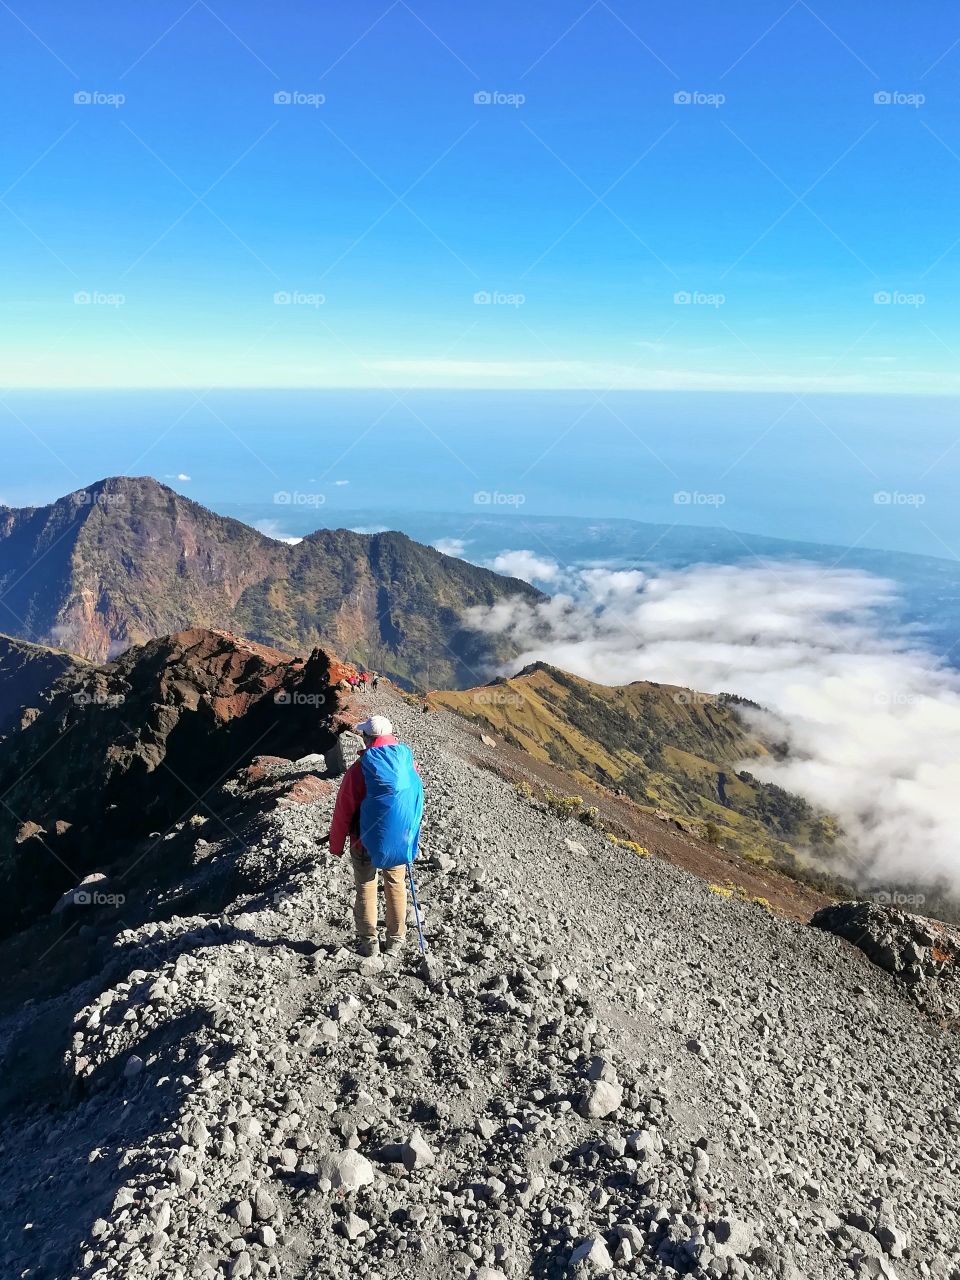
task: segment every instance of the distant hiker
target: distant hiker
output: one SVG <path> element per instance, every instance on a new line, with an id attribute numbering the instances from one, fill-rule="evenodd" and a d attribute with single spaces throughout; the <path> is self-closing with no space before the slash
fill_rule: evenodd
<path id="1" fill-rule="evenodd" d="M 379 680 L 379 675 L 375 673 L 372 676 L 371 686 L 374 693 L 378 690 Z"/>
<path id="2" fill-rule="evenodd" d="M 411 750 L 394 736 L 392 724 L 386 717 L 376 715 L 355 726 L 365 745 L 359 758 L 342 777 L 329 834 L 329 849 L 334 856 L 341 856 L 349 837 L 356 893 L 354 914 L 360 954 L 369 957 L 379 952 L 377 897 L 377 872 L 383 873 L 386 914 L 386 937 L 384 951 L 388 954 L 401 950 L 406 933 L 407 901 L 405 875 L 416 854 L 423 811 L 423 788 Z"/>
<path id="3" fill-rule="evenodd" d="M 359 675 L 359 682 L 360 690 L 364 693 L 366 693 L 367 677 L 366 671 L 361 671 Z"/>

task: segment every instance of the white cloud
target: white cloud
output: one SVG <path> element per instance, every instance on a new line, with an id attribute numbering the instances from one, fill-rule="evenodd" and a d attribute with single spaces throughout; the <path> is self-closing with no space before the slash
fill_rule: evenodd
<path id="1" fill-rule="evenodd" d="M 434 548 L 443 554 L 457 558 L 462 558 L 467 544 L 465 540 L 457 538 L 441 538 L 433 543 Z"/>
<path id="2" fill-rule="evenodd" d="M 878 611 L 893 598 L 894 584 L 860 572 L 776 563 L 747 568 L 710 566 L 648 577 L 637 571 L 580 570 L 563 583 L 565 592 L 538 606 L 513 598 L 470 616 L 481 629 L 510 632 L 525 650 L 517 665 L 539 659 L 607 685 L 643 679 L 747 696 L 771 710 L 759 722 L 791 747 L 789 760 L 746 764 L 755 775 L 778 784 L 839 815 L 853 862 L 842 869 L 873 885 L 944 878 L 960 887 L 960 842 L 957 837 L 957 807 L 960 794 L 960 674 L 946 667 L 910 633 L 882 636 Z"/>
<path id="3" fill-rule="evenodd" d="M 538 555 L 529 550 L 508 550 L 497 555 L 490 563 L 490 567 L 497 572 L 512 577 L 516 577 L 531 583 L 535 582 L 552 583 L 559 577 L 561 567 L 554 561 Z"/>
<path id="4" fill-rule="evenodd" d="M 350 530 L 355 533 L 366 535 L 374 535 L 388 531 L 387 526 L 363 526 L 355 527 Z"/>
<path id="5" fill-rule="evenodd" d="M 188 482 L 191 480 L 191 476 L 185 473 L 181 472 L 176 474 L 168 473 L 164 478 L 173 479 L 182 482 Z"/>
<path id="6" fill-rule="evenodd" d="M 335 486 L 340 487 L 349 485 L 350 481 L 345 479 L 339 479 L 334 481 Z"/>
<path id="7" fill-rule="evenodd" d="M 291 545 L 295 545 L 303 541 L 303 537 L 286 535 L 281 532 L 279 521 L 272 519 L 261 519 L 255 523 L 254 528 L 271 539 Z"/>

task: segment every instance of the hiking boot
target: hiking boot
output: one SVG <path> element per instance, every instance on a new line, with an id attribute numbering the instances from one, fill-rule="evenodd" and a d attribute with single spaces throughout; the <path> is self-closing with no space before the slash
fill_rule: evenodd
<path id="1" fill-rule="evenodd" d="M 359 939 L 357 946 L 357 952 L 363 958 L 369 958 L 378 955 L 380 948 L 378 939 Z"/>
<path id="2" fill-rule="evenodd" d="M 397 955 L 403 950 L 405 938 L 388 937 L 383 947 L 383 955 Z"/>

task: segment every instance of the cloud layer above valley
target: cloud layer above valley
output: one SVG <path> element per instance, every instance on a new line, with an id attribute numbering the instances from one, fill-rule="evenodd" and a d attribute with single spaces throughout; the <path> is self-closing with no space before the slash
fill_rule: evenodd
<path id="1" fill-rule="evenodd" d="M 849 865 L 840 869 L 879 890 L 907 882 L 945 880 L 960 888 L 960 838 L 957 834 L 960 787 L 960 676 L 923 647 L 921 636 L 891 631 L 883 612 L 895 594 L 895 584 L 859 571 L 777 562 L 748 567 L 706 566 L 654 575 L 637 570 L 582 569 L 569 572 L 554 564 L 535 576 L 557 593 L 540 606 L 515 597 L 469 615 L 472 626 L 510 634 L 524 651 L 517 665 L 539 659 L 603 684 L 617 684 L 642 679 L 746 696 L 768 708 L 765 727 L 791 746 L 788 761 L 747 765 L 757 776 L 780 785 L 835 813 L 844 825 Z M 498 558 L 518 569 L 544 557 L 519 550 Z"/>

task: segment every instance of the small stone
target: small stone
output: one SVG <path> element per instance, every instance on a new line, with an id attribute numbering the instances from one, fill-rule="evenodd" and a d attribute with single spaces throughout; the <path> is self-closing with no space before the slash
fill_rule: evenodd
<path id="1" fill-rule="evenodd" d="M 331 1187 L 349 1190 L 356 1190 L 363 1186 L 372 1184 L 374 1180 L 374 1169 L 370 1161 L 353 1149 L 325 1155 L 319 1162 L 318 1169 L 320 1176 L 330 1182 Z"/>
<path id="2" fill-rule="evenodd" d="M 197 1176 L 195 1171 L 185 1165 L 180 1156 L 175 1154 L 167 1163 L 166 1170 L 181 1193 L 187 1194 L 195 1183 Z"/>
<path id="3" fill-rule="evenodd" d="M 253 1206 L 254 1217 L 259 1221 L 268 1221 L 277 1215 L 277 1205 L 267 1190 L 261 1187 L 256 1190 Z"/>
<path id="4" fill-rule="evenodd" d="M 348 1239 L 352 1241 L 369 1232 L 369 1223 L 351 1211 L 343 1221 L 343 1229 Z"/>
<path id="5" fill-rule="evenodd" d="M 588 1119 L 596 1119 L 603 1118 L 611 1114 L 621 1106 L 623 1099 L 623 1090 L 621 1085 L 614 1080 L 601 1079 L 592 1082 L 581 1098 L 578 1107 L 579 1114 Z"/>
<path id="6" fill-rule="evenodd" d="M 435 1155 L 427 1144 L 420 1130 L 416 1129 L 412 1134 L 410 1139 L 402 1148 L 402 1161 L 406 1169 L 411 1172 L 415 1169 L 433 1165 L 435 1161 Z"/>
<path id="7" fill-rule="evenodd" d="M 600 1235 L 584 1239 L 571 1254 L 569 1262 L 570 1268 L 578 1271 L 585 1276 L 602 1276 L 612 1271 L 614 1264 L 604 1240 Z"/>
<path id="8" fill-rule="evenodd" d="M 131 1188 L 123 1185 L 117 1192 L 113 1202 L 113 1213 L 115 1214 L 121 1209 L 134 1203 L 136 1199 Z"/>

